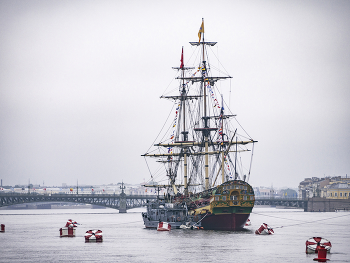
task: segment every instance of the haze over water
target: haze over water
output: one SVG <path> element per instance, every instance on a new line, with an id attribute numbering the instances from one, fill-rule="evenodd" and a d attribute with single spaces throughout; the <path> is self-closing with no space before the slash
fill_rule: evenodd
<path id="1" fill-rule="evenodd" d="M 33 184 L 61 186 L 63 182 L 71 185 L 82 184 L 91 185 L 124 182 L 137 184 L 150 177 L 144 158 L 140 157 L 153 142 L 171 111 L 172 103 L 159 99 L 165 90 L 177 90 L 179 84 L 171 67 L 180 66 L 181 49 L 184 45 L 185 66 L 194 50 L 187 42 L 199 40 L 197 34 L 203 17 L 205 21 L 205 40 L 219 42 L 213 49 L 219 56 L 209 61 L 212 65 L 228 72 L 232 77 L 232 81 L 220 82 L 220 92 L 230 104 L 230 108 L 249 135 L 258 142 L 255 147 L 250 183 L 254 186 L 295 187 L 306 177 L 343 176 L 350 173 L 349 101 L 350 97 L 350 1 L 338 0 L 264 0 L 234 0 L 168 1 L 56 0 L 46 1 L 0 0 L 0 177 L 5 185 L 27 184 L 29 180 Z"/>

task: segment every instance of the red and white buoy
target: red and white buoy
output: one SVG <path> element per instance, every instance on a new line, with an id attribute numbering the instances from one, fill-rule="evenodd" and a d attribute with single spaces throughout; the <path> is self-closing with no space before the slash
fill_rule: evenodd
<path id="1" fill-rule="evenodd" d="M 306 253 L 318 253 L 318 246 L 322 246 L 326 249 L 329 254 L 330 251 L 332 246 L 330 241 L 324 238 L 320 237 L 311 237 L 313 238 L 309 238 L 306 242 Z"/>
<path id="2" fill-rule="evenodd" d="M 272 228 L 270 227 L 265 223 L 263 223 L 255 232 L 255 234 L 263 235 L 267 235 L 274 234 L 274 232 Z"/>
<path id="3" fill-rule="evenodd" d="M 170 231 L 171 229 L 171 225 L 169 223 L 165 222 L 159 222 L 158 224 L 157 231 Z"/>
<path id="4" fill-rule="evenodd" d="M 0 232 L 5 232 L 5 225 L 3 224 L 1 224 Z"/>
<path id="5" fill-rule="evenodd" d="M 66 223 L 65 227 L 60 228 L 60 237 L 74 237 L 75 235 L 75 227 L 77 227 L 78 222 L 71 220 L 73 219 L 68 219 L 68 221 Z"/>
<path id="6" fill-rule="evenodd" d="M 72 220 L 73 219 L 68 219 L 67 223 L 66 223 L 65 227 L 77 227 L 78 223 L 77 222 Z"/>
<path id="7" fill-rule="evenodd" d="M 102 242 L 103 240 L 102 231 L 100 230 L 90 230 L 86 232 L 85 237 L 85 242 Z"/>
<path id="8" fill-rule="evenodd" d="M 251 222 L 249 218 L 248 218 L 245 224 L 245 226 L 250 226 L 251 224 Z"/>
<path id="9" fill-rule="evenodd" d="M 327 249 L 323 246 L 317 246 L 318 256 L 318 257 L 313 259 L 314 261 L 323 262 L 327 262 L 325 261 L 330 260 L 326 258 L 327 254 Z"/>
<path id="10" fill-rule="evenodd" d="M 75 237 L 75 230 L 77 230 L 73 227 L 63 227 L 59 229 L 60 233 L 60 237 Z"/>

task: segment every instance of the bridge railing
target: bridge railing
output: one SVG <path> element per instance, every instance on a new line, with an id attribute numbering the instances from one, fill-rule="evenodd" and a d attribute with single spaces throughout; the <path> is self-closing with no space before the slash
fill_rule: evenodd
<path id="1" fill-rule="evenodd" d="M 275 198 L 277 197 L 273 198 L 259 197 L 255 197 L 255 200 L 279 200 L 294 201 L 305 201 L 308 199 L 296 198 L 280 198 L 282 197 Z"/>
<path id="2" fill-rule="evenodd" d="M 56 193 L 31 193 L 26 193 L 6 192 L 0 192 L 0 196 L 18 196 L 16 195 L 25 196 L 87 196 L 94 197 L 92 196 L 101 197 L 119 197 L 122 195 L 118 194 L 86 194 L 88 193 L 80 194 L 76 194 Z M 155 199 L 158 197 L 155 195 L 125 195 L 127 199 L 129 197 L 134 197 L 134 198 L 138 197 L 143 198 Z"/>
<path id="3" fill-rule="evenodd" d="M 156 196 L 144 195 L 131 195 L 109 194 L 47 194 L 46 195 L 40 194 L 30 193 L 32 194 L 24 193 L 0 193 L 0 207 L 26 203 L 38 203 L 45 202 L 60 203 L 65 202 L 82 203 L 96 205 L 119 209 L 122 200 L 126 200 L 127 208 L 132 208 L 144 206 L 148 200 L 156 199 Z"/>

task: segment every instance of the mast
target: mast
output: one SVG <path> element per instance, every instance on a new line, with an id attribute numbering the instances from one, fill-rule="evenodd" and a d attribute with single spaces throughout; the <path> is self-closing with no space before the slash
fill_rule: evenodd
<path id="1" fill-rule="evenodd" d="M 221 114 L 221 135 L 222 145 L 221 143 L 222 157 L 221 167 L 222 173 L 222 183 L 226 182 L 225 181 L 225 173 L 224 168 L 225 162 L 224 164 L 225 159 L 224 148 L 223 149 L 224 145 L 223 143 L 224 141 L 224 132 L 223 127 L 224 127 L 223 123 L 224 119 L 224 113 L 223 98 L 221 94 L 222 99 Z"/>
<path id="2" fill-rule="evenodd" d="M 185 70 L 183 60 L 183 48 L 182 46 L 181 65 L 180 64 L 182 79 L 181 102 L 181 110 L 183 113 L 183 132 L 182 130 L 183 137 L 183 141 L 186 142 L 187 140 L 187 136 L 188 132 L 186 130 L 186 118 L 185 113 L 186 113 L 185 109 L 186 91 L 186 87 L 184 77 L 184 72 Z M 184 193 L 186 197 L 188 193 L 187 174 L 187 148 L 184 148 Z"/>
<path id="3" fill-rule="evenodd" d="M 207 190 L 209 187 L 209 165 L 208 144 L 209 146 L 208 140 L 208 136 L 209 130 L 208 132 L 209 125 L 208 127 L 207 109 L 206 86 L 205 84 L 207 72 L 206 67 L 205 54 L 205 50 L 204 29 L 204 18 L 202 18 L 202 23 L 198 34 L 199 36 L 199 43 L 201 39 L 200 37 L 202 37 L 202 61 L 203 65 L 202 66 L 201 87 L 203 90 L 203 94 L 204 96 L 203 101 L 204 113 L 203 111 L 204 128 L 203 132 L 205 145 L 205 189 Z"/>
<path id="4" fill-rule="evenodd" d="M 236 167 L 238 166 L 236 166 L 237 160 L 237 144 L 238 143 L 236 143 L 236 147 L 235 160 L 235 181 L 237 178 L 237 171 Z M 237 137 L 236 136 L 236 141 L 237 142 Z"/>

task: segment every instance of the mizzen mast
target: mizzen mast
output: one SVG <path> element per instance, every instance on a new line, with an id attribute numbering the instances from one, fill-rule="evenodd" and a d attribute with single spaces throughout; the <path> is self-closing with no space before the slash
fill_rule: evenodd
<path id="1" fill-rule="evenodd" d="M 186 88 L 185 81 L 186 80 L 182 79 L 181 102 L 181 110 L 183 113 L 183 129 L 182 133 L 183 137 L 183 142 L 187 142 L 188 140 L 188 131 L 186 131 L 186 115 L 185 117 L 186 110 L 185 112 Z M 188 193 L 188 179 L 187 170 L 188 172 L 187 165 L 187 148 L 183 148 L 184 154 L 184 193 L 186 197 Z M 184 70 L 185 72 L 183 57 L 183 48 L 182 46 L 181 62 L 181 66 L 180 64 L 182 78 L 184 78 Z"/>
<path id="2" fill-rule="evenodd" d="M 197 96 L 193 96 L 187 97 L 186 85 L 185 82 L 185 70 L 192 69 L 194 68 L 190 67 L 185 67 L 184 64 L 183 46 L 182 48 L 181 59 L 181 63 L 179 68 L 175 67 L 173 68 L 176 69 L 181 70 L 181 76 L 182 82 L 180 88 L 180 96 L 172 97 L 174 99 L 178 99 L 182 102 L 180 104 L 181 106 L 179 110 L 180 110 L 180 115 L 182 115 L 183 122 L 182 133 L 181 131 L 182 137 L 182 141 L 175 142 L 178 143 L 184 143 L 188 142 L 188 132 L 186 129 L 186 100 L 190 98 L 191 99 L 199 97 Z M 184 169 L 184 194 L 187 195 L 188 193 L 188 177 L 187 156 L 187 147 L 183 147 Z"/>

